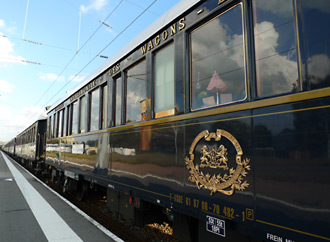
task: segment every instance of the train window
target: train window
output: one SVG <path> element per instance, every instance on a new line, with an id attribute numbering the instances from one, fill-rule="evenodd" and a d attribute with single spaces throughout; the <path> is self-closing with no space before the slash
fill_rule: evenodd
<path id="1" fill-rule="evenodd" d="M 72 104 L 71 109 L 72 107 L 71 113 L 72 111 L 72 116 L 71 123 L 72 121 L 71 128 L 72 126 L 71 130 L 71 134 L 77 134 L 78 132 L 78 118 L 79 114 L 78 109 L 78 101 L 76 101 Z"/>
<path id="2" fill-rule="evenodd" d="M 48 139 L 52 138 L 51 137 L 52 129 L 52 116 L 49 116 L 48 119 Z"/>
<path id="3" fill-rule="evenodd" d="M 115 98 L 115 124 L 116 126 L 121 125 L 121 120 L 122 102 L 122 78 L 120 77 L 115 80 L 116 100 Z"/>
<path id="4" fill-rule="evenodd" d="M 31 138 L 32 142 L 35 142 L 35 127 L 33 127 L 31 134 L 32 137 Z"/>
<path id="5" fill-rule="evenodd" d="M 287 93 L 299 91 L 298 70 L 296 48 L 293 7 L 292 1 L 284 1 L 279 8 L 278 0 L 253 0 L 254 18 L 255 52 L 257 87 L 257 93 L 259 97 L 272 96 Z"/>
<path id="6" fill-rule="evenodd" d="M 156 118 L 175 114 L 174 113 L 174 96 L 175 92 L 174 87 L 175 80 L 174 79 L 174 44 L 171 44 L 155 54 L 154 62 L 154 66 L 155 70 L 154 69 L 155 92 L 154 109 Z"/>
<path id="7" fill-rule="evenodd" d="M 144 60 L 127 71 L 127 76 L 126 105 L 127 103 L 126 112 L 126 121 L 127 123 L 131 122 L 140 121 L 144 119 L 144 115 L 147 109 L 146 92 L 146 61 Z"/>
<path id="8" fill-rule="evenodd" d="M 62 110 L 58 112 L 58 133 L 57 137 L 62 137 L 63 135 L 62 128 L 63 130 L 63 110 Z"/>
<path id="9" fill-rule="evenodd" d="M 65 109 L 64 125 L 63 132 L 63 136 L 67 136 L 69 133 L 68 128 L 69 130 L 69 118 L 70 110 L 70 106 L 67 106 Z"/>
<path id="10" fill-rule="evenodd" d="M 313 0 L 315 1 L 301 0 L 303 18 L 302 16 L 303 39 L 306 51 L 306 56 L 303 56 L 303 64 L 307 67 L 306 70 L 307 74 L 305 78 L 308 82 L 311 89 L 321 88 L 330 86 L 330 30 L 329 26 L 330 18 L 329 12 L 330 6 L 330 0 Z"/>
<path id="11" fill-rule="evenodd" d="M 57 124 L 58 120 L 57 117 L 57 113 L 54 114 L 53 127 L 53 137 L 56 138 L 57 136 Z"/>
<path id="12" fill-rule="evenodd" d="M 87 127 L 86 119 L 86 115 L 87 101 L 86 96 L 84 96 L 80 98 L 80 121 L 79 126 L 80 124 L 79 132 L 82 133 L 86 132 L 86 125 Z"/>
<path id="13" fill-rule="evenodd" d="M 106 128 L 107 126 L 107 112 L 108 114 L 107 105 L 108 93 L 108 89 L 107 85 L 104 85 L 102 88 L 102 123 L 101 121 L 102 128 Z"/>
<path id="14" fill-rule="evenodd" d="M 244 43 L 242 17 L 242 6 L 239 4 L 196 29 L 191 32 L 190 37 L 190 42 L 191 54 L 190 58 L 191 66 L 191 95 L 192 109 L 197 109 L 226 104 L 236 101 L 242 100 L 246 98 L 246 92 L 244 47 Z"/>
<path id="15" fill-rule="evenodd" d="M 66 123 L 66 134 L 67 136 L 71 134 L 71 129 L 70 131 L 71 127 L 71 114 L 72 116 L 71 111 L 71 105 L 68 105 L 67 107 L 67 111 L 66 120 L 67 118 Z"/>
<path id="16" fill-rule="evenodd" d="M 100 103 L 100 95 L 98 87 L 97 89 L 90 93 L 90 125 L 89 130 L 91 131 L 98 130 L 99 128 L 99 121 Z"/>
<path id="17" fill-rule="evenodd" d="M 51 116 L 51 131 L 50 138 L 54 138 L 54 124 L 55 120 L 54 122 L 55 115 L 56 114 L 52 115 Z"/>

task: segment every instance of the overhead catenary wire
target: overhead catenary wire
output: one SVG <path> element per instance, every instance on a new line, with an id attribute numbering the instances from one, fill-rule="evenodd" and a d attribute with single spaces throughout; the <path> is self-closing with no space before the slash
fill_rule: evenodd
<path id="1" fill-rule="evenodd" d="M 113 28 L 110 25 L 105 22 L 105 21 L 106 20 L 102 21 L 98 19 L 92 15 L 91 15 L 86 12 L 84 12 L 85 15 L 90 17 L 100 23 L 110 28 Z M 63 1 L 73 8 L 80 12 L 81 12 L 81 9 L 80 9 L 69 2 L 70 1 L 65 0 L 61 0 Z"/>
<path id="2" fill-rule="evenodd" d="M 100 51 L 99 51 L 97 55 L 92 59 L 70 80 L 51 98 L 47 101 L 49 102 L 55 97 L 77 76 L 93 61 L 94 61 L 97 56 L 99 55 L 107 48 L 120 36 L 138 19 L 156 2 L 158 1 L 156 0 L 155 0 L 145 9 L 130 23 L 111 41 Z"/>
<path id="3" fill-rule="evenodd" d="M 155 0 L 145 9 L 132 21 L 111 41 L 100 51 L 99 51 L 97 55 L 88 62 L 82 69 L 65 84 L 59 91 L 48 100 L 47 100 L 43 106 L 45 106 L 52 100 L 68 85 L 82 72 L 85 68 L 99 56 L 101 56 L 101 53 L 107 48 L 117 39 L 134 23 L 147 11 L 148 11 L 150 7 L 154 5 L 157 1 L 158 0 Z M 116 8 L 107 16 L 106 21 L 111 15 L 119 6 L 123 1 L 123 0 L 116 6 Z M 80 49 L 82 49 L 86 44 L 93 36 L 100 27 L 99 27 L 83 45 Z M 76 55 L 77 54 L 75 54 L 63 70 L 59 76 L 61 76 L 61 75 L 67 67 L 72 61 Z M 35 106 L 39 103 L 41 99 L 50 88 L 50 86 L 41 98 L 40 98 Z M 38 113 L 36 112 L 32 114 L 34 116 Z M 42 112 L 38 112 L 40 116 Z M 55 83 L 56 79 L 51 86 Z"/>
<path id="4" fill-rule="evenodd" d="M 45 66 L 51 67 L 58 68 L 62 69 L 64 67 L 62 66 L 58 66 L 50 64 L 42 63 L 35 61 L 22 59 L 6 57 L 1 57 L 0 55 L 0 59 L 8 60 L 16 62 L 20 62 L 28 64 L 32 64 L 36 65 Z M 71 68 L 69 69 L 75 70 L 77 69 Z M 103 57 L 101 58 L 105 58 L 107 57 Z"/>
<path id="5" fill-rule="evenodd" d="M 47 47 L 58 49 L 66 51 L 74 52 L 74 53 L 78 51 L 75 49 L 71 49 L 60 46 L 52 45 L 44 43 L 31 40 L 25 39 L 20 38 L 22 37 L 17 37 L 1 34 L 3 33 L 0 33 L 0 37 L 1 37 L 9 39 L 14 39 L 19 40 L 33 44 L 42 46 Z M 78 52 L 88 55 L 95 55 L 93 54 L 88 52 L 82 51 L 81 50 Z M 98 57 L 103 58 L 108 58 L 107 56 L 101 55 Z"/>
<path id="6" fill-rule="evenodd" d="M 72 57 L 70 60 L 57 77 L 51 84 L 38 100 L 35 104 L 34 106 L 37 106 L 42 99 L 48 92 L 58 79 L 64 72 L 72 62 L 77 55 L 78 52 L 85 47 L 85 46 L 90 40 L 97 32 L 102 26 L 103 25 L 102 22 L 99 26 L 93 33 L 84 43 L 80 48 Z M 68 83 L 49 100 L 42 106 L 44 106 L 49 102 L 65 87 L 79 75 L 87 65 L 83 68 L 83 69 L 79 71 L 79 73 L 74 76 Z M 122 3 L 125 0 L 121 0 L 116 6 L 108 15 L 103 22 L 105 22 L 118 8 Z M 36 114 L 37 113 L 33 113 L 29 119 L 29 120 L 33 118 Z M 100 56 L 101 52 L 99 52 L 99 54 L 95 57 L 91 60 L 93 60 L 97 57 Z M 103 55 L 102 58 L 106 58 L 108 57 Z M 88 63 L 89 64 L 91 61 Z"/>
<path id="7" fill-rule="evenodd" d="M 68 85 L 87 67 L 91 62 L 95 60 L 95 58 L 99 55 L 107 48 L 119 37 L 134 23 L 154 4 L 159 0 L 155 0 L 145 9 L 132 21 L 111 41 L 100 51 L 99 51 L 97 55 L 88 62 L 81 70 L 64 85 L 61 89 L 46 102 L 45 103 L 43 106 L 45 106 L 52 100 Z M 32 115 L 34 116 L 37 114 L 35 113 Z M 120 2 L 121 3 L 123 0 Z"/>
<path id="8" fill-rule="evenodd" d="M 143 9 L 145 8 L 131 1 L 127 0 L 124 1 L 134 6 L 138 7 L 142 9 Z M 148 10 L 148 12 L 153 14 L 159 17 L 160 17 L 160 15 L 152 11 Z"/>

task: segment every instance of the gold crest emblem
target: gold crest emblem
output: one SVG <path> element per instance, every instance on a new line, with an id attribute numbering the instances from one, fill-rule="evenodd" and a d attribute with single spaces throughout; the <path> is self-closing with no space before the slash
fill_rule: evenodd
<path id="1" fill-rule="evenodd" d="M 250 159 L 247 158 L 242 160 L 243 151 L 239 143 L 233 135 L 224 130 L 217 129 L 216 133 L 205 130 L 198 134 L 193 141 L 189 151 L 190 158 L 188 157 L 185 158 L 186 167 L 190 173 L 189 181 L 196 183 L 196 186 L 200 189 L 203 187 L 211 191 L 211 195 L 217 192 L 220 192 L 226 195 L 232 195 L 235 190 L 243 190 L 250 185 L 242 179 L 248 174 L 247 170 L 250 170 Z M 200 164 L 194 164 L 195 157 L 194 152 L 198 143 L 203 139 L 207 142 L 211 141 L 212 139 L 216 142 L 220 141 L 223 137 L 230 141 L 236 151 L 236 167 L 228 167 L 227 148 L 222 144 L 215 146 L 210 150 L 207 145 L 202 146 L 201 151 Z M 222 175 L 219 173 L 212 176 L 208 173 L 204 174 L 201 168 L 220 169 L 226 172 Z"/>

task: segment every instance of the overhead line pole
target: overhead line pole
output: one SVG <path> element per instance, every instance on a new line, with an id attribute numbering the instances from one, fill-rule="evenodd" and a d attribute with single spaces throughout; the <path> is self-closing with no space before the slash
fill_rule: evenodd
<path id="1" fill-rule="evenodd" d="M 26 27 L 27 19 L 29 4 L 29 0 L 27 0 L 27 4 L 25 18 L 24 26 L 22 39 L 24 40 Z"/>

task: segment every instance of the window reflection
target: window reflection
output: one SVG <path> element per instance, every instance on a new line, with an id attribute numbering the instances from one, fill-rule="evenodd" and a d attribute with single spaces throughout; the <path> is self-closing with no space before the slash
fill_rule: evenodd
<path id="1" fill-rule="evenodd" d="M 122 101 L 122 79 L 121 77 L 115 80 L 116 90 L 116 97 L 115 104 L 116 108 L 115 115 L 115 124 L 116 126 L 121 124 L 121 119 Z"/>
<path id="2" fill-rule="evenodd" d="M 62 134 L 63 122 L 63 114 L 64 110 L 62 110 L 59 112 L 58 119 L 58 133 L 57 137 L 61 137 L 63 133 Z"/>
<path id="3" fill-rule="evenodd" d="M 191 53 L 191 89 L 192 109 L 198 109 L 227 103 L 244 99 L 246 97 L 245 82 L 244 51 L 242 20 L 242 10 L 240 4 L 231 9 L 192 32 L 190 35 Z"/>
<path id="4" fill-rule="evenodd" d="M 52 122 L 52 118 L 53 117 L 49 116 L 48 121 L 48 128 L 47 126 L 48 130 L 48 137 L 49 139 L 53 137 L 51 137 L 52 131 L 52 124 L 51 126 Z"/>
<path id="5" fill-rule="evenodd" d="M 81 99 L 80 97 L 80 133 L 82 133 L 86 132 L 86 112 L 87 104 L 87 100 L 85 96 L 84 95 Z"/>
<path id="6" fill-rule="evenodd" d="M 308 80 L 309 84 L 312 89 L 321 88 L 330 86 L 330 30 L 329 26 L 330 18 L 330 0 L 312 0 L 314 1 L 303 0 L 301 4 L 303 12 L 302 24 L 306 51 L 306 56 L 304 56 L 303 63 L 306 68 L 307 75 L 305 80 Z"/>
<path id="7" fill-rule="evenodd" d="M 90 102 L 91 107 L 90 108 L 90 131 L 98 130 L 99 128 L 99 99 L 100 101 L 99 93 L 99 89 L 97 89 L 92 92 L 91 91 Z"/>
<path id="8" fill-rule="evenodd" d="M 137 65 L 127 71 L 127 97 L 126 101 L 127 105 L 126 114 L 126 123 L 137 121 L 141 121 L 143 116 L 146 111 L 146 105 L 147 107 L 146 100 L 146 61 L 142 61 Z"/>
<path id="9" fill-rule="evenodd" d="M 54 116 L 53 125 L 53 137 L 56 138 L 57 136 L 57 126 L 58 118 L 57 120 L 57 115 L 55 112 Z"/>
<path id="10" fill-rule="evenodd" d="M 107 126 L 106 121 L 107 123 L 107 111 L 108 113 L 107 106 L 108 93 L 108 89 L 107 85 L 106 85 L 102 87 L 102 128 L 106 128 Z"/>
<path id="11" fill-rule="evenodd" d="M 281 3 L 277 0 L 253 0 L 254 18 L 255 50 L 256 61 L 257 81 L 258 97 L 263 97 L 298 91 L 299 90 L 298 75 L 298 69 L 296 51 L 295 30 L 294 26 L 293 3 L 292 1 L 281 1 Z"/>
<path id="12" fill-rule="evenodd" d="M 75 101 L 72 105 L 72 128 L 71 133 L 73 134 L 77 134 L 78 132 L 78 113 L 79 115 L 78 108 L 78 101 Z"/>
<path id="13" fill-rule="evenodd" d="M 157 118 L 157 113 L 162 112 L 169 110 L 174 111 L 174 56 L 174 46 L 173 44 L 160 51 L 156 53 L 155 58 L 155 112 Z M 165 115 L 160 115 L 163 116 Z"/>

